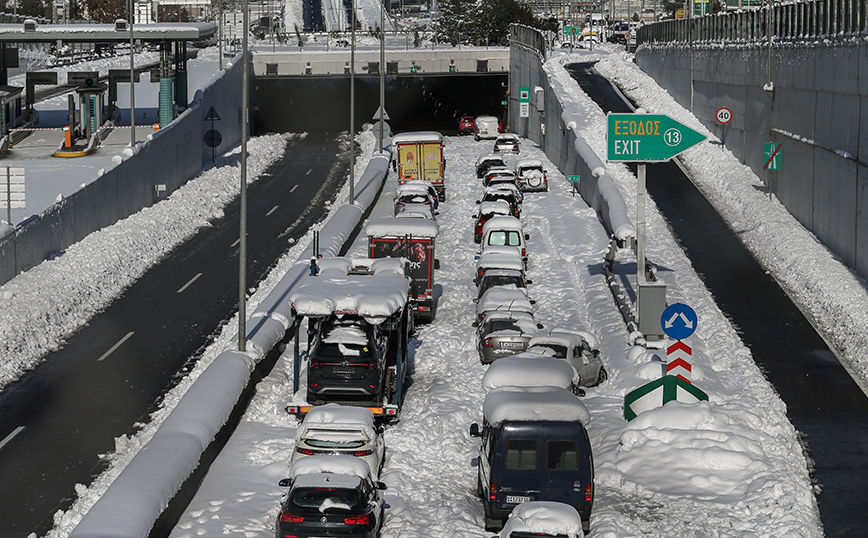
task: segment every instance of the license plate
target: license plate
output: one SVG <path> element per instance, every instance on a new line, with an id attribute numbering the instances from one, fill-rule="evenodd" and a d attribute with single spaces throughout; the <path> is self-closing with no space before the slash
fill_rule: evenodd
<path id="1" fill-rule="evenodd" d="M 522 496 L 506 495 L 506 503 L 514 504 L 518 504 L 531 501 L 530 496 Z"/>
<path id="2" fill-rule="evenodd" d="M 353 368 L 352 368 L 337 367 L 333 368 L 333 373 L 341 375 L 351 375 L 355 373 L 355 369 Z"/>
<path id="3" fill-rule="evenodd" d="M 501 342 L 501 347 L 505 348 L 520 347 L 521 347 L 522 343 L 520 342 Z"/>

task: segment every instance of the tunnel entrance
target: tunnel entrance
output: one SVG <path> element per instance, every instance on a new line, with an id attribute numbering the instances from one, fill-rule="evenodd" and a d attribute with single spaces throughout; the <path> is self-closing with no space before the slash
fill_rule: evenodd
<path id="1" fill-rule="evenodd" d="M 457 118 L 463 115 L 495 115 L 505 120 L 507 107 L 502 103 L 507 100 L 508 74 L 447 74 L 435 75 L 387 76 L 385 92 L 386 113 L 392 118 L 388 121 L 394 132 L 418 130 L 435 130 L 447 135 L 457 133 Z M 349 125 L 350 77 L 318 76 L 299 77 L 257 77 L 253 83 L 252 100 L 252 133 L 259 134 L 274 132 L 314 132 L 347 130 Z M 355 130 L 371 120 L 379 106 L 379 75 L 357 75 L 355 81 Z"/>

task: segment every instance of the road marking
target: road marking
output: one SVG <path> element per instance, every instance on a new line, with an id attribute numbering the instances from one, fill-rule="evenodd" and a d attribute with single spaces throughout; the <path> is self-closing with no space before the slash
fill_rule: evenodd
<path id="1" fill-rule="evenodd" d="M 289 192 L 291 193 L 295 191 L 298 187 L 298 185 L 294 185 L 296 186 L 293 186 L 291 190 Z"/>
<path id="2" fill-rule="evenodd" d="M 312 168 L 308 170 L 305 174 L 306 176 L 310 174 L 313 170 Z"/>
<path id="3" fill-rule="evenodd" d="M 19 426 L 5 438 L 0 442 L 0 450 L 7 444 L 24 429 L 24 426 Z"/>
<path id="4" fill-rule="evenodd" d="M 240 242 L 240 238 L 233 242 L 231 246 L 232 248 L 236 247 Z"/>
<path id="5" fill-rule="evenodd" d="M 112 353 L 119 347 L 135 333 L 131 331 L 128 333 L 111 348 L 100 357 L 97 361 L 102 361 L 106 358 Z"/>
<path id="6" fill-rule="evenodd" d="M 277 210 L 279 206 L 274 206 L 270 211 L 266 213 L 266 216 L 269 216 Z"/>
<path id="7" fill-rule="evenodd" d="M 184 285 L 179 289 L 175 292 L 177 293 L 181 293 L 199 278 L 202 276 L 202 273 L 199 273 L 192 278 Z"/>

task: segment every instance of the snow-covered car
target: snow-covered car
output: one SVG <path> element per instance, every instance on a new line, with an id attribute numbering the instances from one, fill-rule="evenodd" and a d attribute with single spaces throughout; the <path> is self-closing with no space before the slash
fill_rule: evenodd
<path id="1" fill-rule="evenodd" d="M 481 362 L 487 364 L 524 351 L 531 336 L 537 332 L 540 326 L 534 320 L 533 316 L 525 312 L 492 312 L 487 315 L 484 321 L 478 324 L 477 331 L 477 347 Z"/>
<path id="2" fill-rule="evenodd" d="M 300 459 L 290 466 L 290 477 L 280 480 L 279 486 L 289 488 L 282 497 L 276 523 L 276 536 L 282 538 L 288 536 L 348 536 L 370 538 L 378 537 L 383 522 L 385 506 L 382 490 L 386 489 L 385 484 L 374 480 L 364 459 L 344 455 L 336 456 L 314 456 Z"/>
<path id="3" fill-rule="evenodd" d="M 466 115 L 459 118 L 459 127 L 458 131 L 459 135 L 473 134 L 475 130 L 475 117 Z"/>
<path id="4" fill-rule="evenodd" d="M 520 151 L 520 141 L 518 136 L 512 133 L 505 133 L 498 136 L 495 140 L 493 151 L 496 153 L 513 153 L 518 154 Z"/>
<path id="5" fill-rule="evenodd" d="M 482 178 L 491 167 L 497 166 L 506 168 L 506 164 L 502 156 L 497 154 L 483 154 L 478 159 L 476 163 L 476 170 L 477 178 Z"/>
<path id="6" fill-rule="evenodd" d="M 477 259 L 477 263 L 475 272 L 474 283 L 478 286 L 488 271 L 505 269 L 518 271 L 524 274 L 525 267 L 523 259 L 518 251 L 511 247 L 497 247 L 491 246 L 481 252 Z"/>
<path id="7" fill-rule="evenodd" d="M 343 406 L 336 403 L 331 403 L 312 408 L 307 414 L 297 430 L 295 449 L 290 461 L 291 464 L 302 458 L 320 455 L 348 455 L 361 458 L 367 463 L 373 475 L 378 475 L 383 462 L 384 442 L 379 430 L 375 427 L 373 413 L 365 407 Z"/>
<path id="8" fill-rule="evenodd" d="M 472 218 L 476 219 L 474 226 L 474 243 L 480 243 L 482 236 L 483 225 L 493 216 L 507 216 L 511 215 L 511 210 L 509 204 L 503 200 L 497 200 L 489 202 L 482 202 L 479 206 L 479 213 Z"/>
<path id="9" fill-rule="evenodd" d="M 527 349 L 528 353 L 538 353 L 564 360 L 576 369 L 580 378 L 580 385 L 586 387 L 596 386 L 608 379 L 608 374 L 602 363 L 599 350 L 599 341 L 591 334 L 585 331 L 576 331 L 564 329 L 553 329 L 546 331 L 539 332 L 530 339 Z"/>
<path id="10" fill-rule="evenodd" d="M 584 536 L 581 517 L 575 508 L 566 503 L 547 501 L 531 501 L 519 505 L 514 508 L 497 538 L 518 538 L 541 537 L 564 538 L 578 538 Z"/>
<path id="11" fill-rule="evenodd" d="M 435 211 L 439 206 L 436 190 L 428 181 L 414 180 L 401 185 L 396 188 L 393 202 L 395 215 L 409 209 L 425 212 L 430 212 L 432 216 L 436 214 Z M 428 206 L 427 210 L 419 206 Z"/>
<path id="12" fill-rule="evenodd" d="M 591 417 L 588 409 L 577 396 L 568 390 L 557 387 L 524 387 L 506 386 L 490 390 L 484 398 L 482 429 L 478 423 L 470 424 L 470 437 L 481 437 L 477 461 L 477 493 L 483 502 L 486 530 L 496 531 L 501 529 L 512 511 L 521 504 L 534 501 L 551 501 L 568 503 L 576 509 L 580 517 L 583 531 L 588 531 L 594 496 L 594 470 L 592 450 L 585 426 Z"/>
<path id="13" fill-rule="evenodd" d="M 486 115 L 476 117 L 475 122 L 474 138 L 477 142 L 482 139 L 496 139 L 500 130 L 500 121 L 497 117 Z"/>
<path id="14" fill-rule="evenodd" d="M 521 312 L 533 315 L 533 301 L 529 299 L 525 291 L 517 289 L 498 287 L 489 290 L 478 300 L 476 310 L 478 322 L 484 321 L 487 315 L 494 312 Z"/>
<path id="15" fill-rule="evenodd" d="M 517 179 L 511 174 L 508 176 L 499 176 L 495 177 L 490 180 L 490 186 L 486 187 L 487 188 L 511 192 L 515 197 L 520 211 L 523 205 L 524 195 L 518 184 Z"/>
<path id="16" fill-rule="evenodd" d="M 523 191 L 548 191 L 547 173 L 539 159 L 521 159 L 514 164 L 514 174 L 518 177 L 520 186 Z"/>
<path id="17" fill-rule="evenodd" d="M 499 359 L 491 365 L 484 375 L 482 380 L 483 388 L 486 393 L 494 389 L 502 387 L 560 387 L 578 395 L 584 395 L 584 391 L 579 388 L 580 378 L 575 369 L 563 360 L 545 356 L 535 353 L 520 352 Z M 492 314 L 488 317 L 496 316 L 499 314 Z"/>
<path id="18" fill-rule="evenodd" d="M 478 292 L 477 301 L 488 290 L 497 287 L 507 287 L 515 289 L 519 289 L 527 292 L 527 286 L 533 282 L 526 279 L 523 271 L 511 269 L 494 269 L 484 273 L 480 279 L 478 287 Z"/>
<path id="19" fill-rule="evenodd" d="M 504 167 L 493 167 L 487 172 L 483 178 L 483 186 L 488 187 L 495 186 L 500 183 L 507 182 L 518 187 L 518 178 L 511 169 Z"/>
<path id="20" fill-rule="evenodd" d="M 386 366 L 389 343 L 389 329 L 384 325 L 372 325 L 361 316 L 348 315 L 340 318 L 333 316 L 319 322 L 319 329 L 313 336 L 309 353 L 307 401 L 312 404 L 325 403 L 330 399 L 343 399 L 356 397 L 377 398 L 383 394 L 386 375 Z"/>
<path id="21" fill-rule="evenodd" d="M 528 234 L 524 234 L 522 223 L 518 218 L 509 216 L 496 216 L 489 219 L 483 227 L 483 232 L 481 242 L 482 251 L 490 247 L 507 247 L 514 248 L 521 256 L 523 260 L 527 263 L 527 257 L 526 242 L 529 238 Z"/>
<path id="22" fill-rule="evenodd" d="M 482 199 L 477 201 L 478 204 L 490 201 L 502 200 L 508 203 L 511 209 L 511 215 L 515 217 L 519 217 L 521 212 L 521 205 L 516 196 L 515 193 L 505 189 L 499 189 L 495 187 L 489 187 L 484 189 Z"/>

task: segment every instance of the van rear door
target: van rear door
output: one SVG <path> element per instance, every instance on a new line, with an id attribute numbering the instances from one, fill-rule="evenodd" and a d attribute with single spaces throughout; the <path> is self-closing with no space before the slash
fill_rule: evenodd
<path id="1" fill-rule="evenodd" d="M 517 504 L 534 500 L 541 500 L 542 484 L 541 470 L 543 466 L 543 458 L 541 428 L 540 424 L 514 423 L 504 427 L 496 449 L 501 455 L 492 465 L 491 481 L 496 483 L 497 491 L 496 504 L 498 508 L 506 508 L 510 510 Z"/>
<path id="2" fill-rule="evenodd" d="M 542 438 L 545 444 L 540 449 L 541 465 L 545 471 L 545 479 L 542 496 L 543 500 L 563 502 L 574 506 L 587 520 L 586 512 L 589 516 L 593 498 L 593 462 L 590 444 L 586 430 L 578 423 L 549 423 L 542 426 Z"/>

